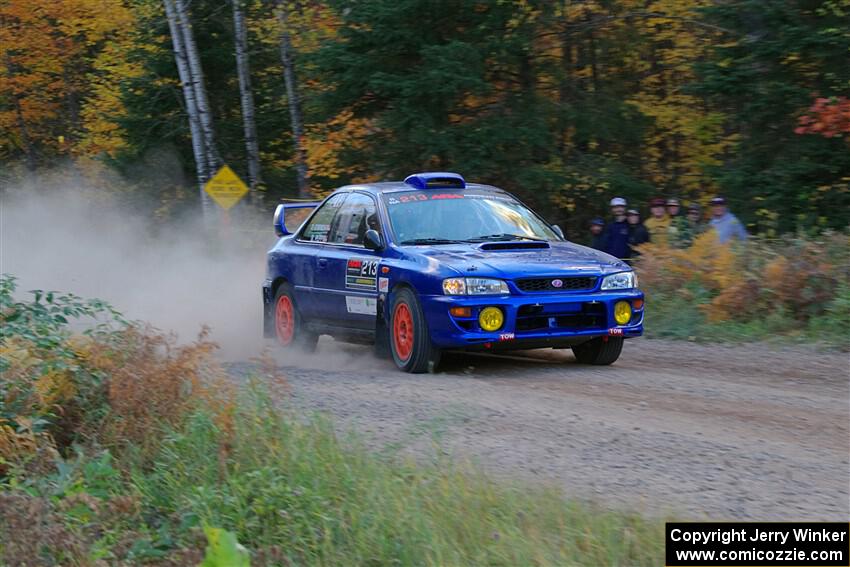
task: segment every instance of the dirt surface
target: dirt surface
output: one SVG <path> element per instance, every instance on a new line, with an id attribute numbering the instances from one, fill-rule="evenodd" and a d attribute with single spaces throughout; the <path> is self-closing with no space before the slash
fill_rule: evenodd
<path id="1" fill-rule="evenodd" d="M 847 520 L 850 516 L 850 360 L 849 355 L 759 346 L 728 347 L 643 339 L 628 340 L 620 360 L 610 368 L 576 365 L 570 351 L 528 351 L 508 356 L 448 355 L 436 375 L 411 375 L 398 372 L 390 361 L 373 358 L 369 348 L 323 339 L 315 356 L 279 354 L 298 407 L 330 413 L 341 429 L 354 428 L 376 449 L 428 458 L 438 451 L 475 462 L 492 475 L 559 485 L 568 496 L 653 515 L 672 515 L 682 519 L 743 520 Z M 251 371 L 248 364 L 235 364 L 236 375 Z"/>

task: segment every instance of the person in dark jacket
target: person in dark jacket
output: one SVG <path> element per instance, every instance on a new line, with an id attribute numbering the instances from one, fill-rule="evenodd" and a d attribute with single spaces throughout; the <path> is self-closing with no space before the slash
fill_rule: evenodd
<path id="1" fill-rule="evenodd" d="M 629 226 L 626 220 L 626 200 L 621 197 L 613 198 L 610 203 L 613 219 L 607 226 L 605 232 L 605 252 L 620 259 L 628 259 L 631 255 L 631 250 L 629 246 Z"/>
<path id="2" fill-rule="evenodd" d="M 605 251 L 605 233 L 604 235 L 605 224 L 604 220 L 600 218 L 594 218 L 591 222 L 590 228 L 591 238 L 590 247 L 601 251 Z"/>
<path id="3" fill-rule="evenodd" d="M 628 240 L 631 250 L 633 256 L 637 256 L 641 253 L 636 248 L 642 244 L 649 242 L 650 238 L 648 231 L 642 222 L 638 209 L 629 209 L 627 212 L 627 221 L 629 225 L 629 236 Z"/>

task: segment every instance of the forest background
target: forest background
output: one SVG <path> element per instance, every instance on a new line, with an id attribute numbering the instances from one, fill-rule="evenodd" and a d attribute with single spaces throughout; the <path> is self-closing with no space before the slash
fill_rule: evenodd
<path id="1" fill-rule="evenodd" d="M 620 195 L 639 206 L 655 195 L 704 204 L 715 194 L 724 194 L 751 232 L 766 234 L 847 227 L 850 215 L 850 0 L 736 1 L 698 0 L 479 1 L 467 0 L 235 0 L 58 0 L 51 2 L 3 0 L 0 9 L 0 187 L 14 186 L 38 171 L 62 169 L 109 187 L 117 170 L 127 204 L 162 221 L 185 211 L 200 211 L 198 186 L 226 162 L 253 188 L 244 205 L 271 209 L 280 198 L 317 196 L 348 182 L 398 179 L 419 170 L 450 170 L 509 189 L 580 240 L 591 217 L 605 215 L 609 198 Z"/>

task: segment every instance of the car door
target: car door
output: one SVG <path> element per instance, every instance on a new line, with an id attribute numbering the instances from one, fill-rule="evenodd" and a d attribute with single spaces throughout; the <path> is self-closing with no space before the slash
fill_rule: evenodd
<path id="1" fill-rule="evenodd" d="M 377 212 L 377 203 L 371 195 L 359 192 L 351 192 L 335 215 L 327 243 L 317 255 L 317 266 L 314 283 L 317 317 L 334 325 L 358 329 L 374 329 L 377 305 L 377 293 L 378 265 L 381 258 L 380 253 L 366 249 L 363 243 L 365 232 L 370 229 L 381 230 Z"/>
<path id="2" fill-rule="evenodd" d="M 291 276 L 298 306 L 302 316 L 309 320 L 319 317 L 318 309 L 319 304 L 316 292 L 316 276 L 318 265 L 318 257 L 323 256 L 322 250 L 326 247 L 328 242 L 336 215 L 349 193 L 345 192 L 333 195 L 318 208 L 299 233 L 294 244 L 291 248 L 298 252 L 293 254 Z"/>

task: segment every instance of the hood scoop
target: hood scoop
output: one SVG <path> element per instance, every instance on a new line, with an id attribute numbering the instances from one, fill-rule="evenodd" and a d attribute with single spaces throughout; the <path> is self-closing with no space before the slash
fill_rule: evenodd
<path id="1" fill-rule="evenodd" d="M 530 250 L 549 249 L 550 247 L 549 242 L 537 241 L 515 241 L 511 242 L 495 242 L 485 243 L 478 247 L 481 250 L 491 251 L 508 250 Z"/>

